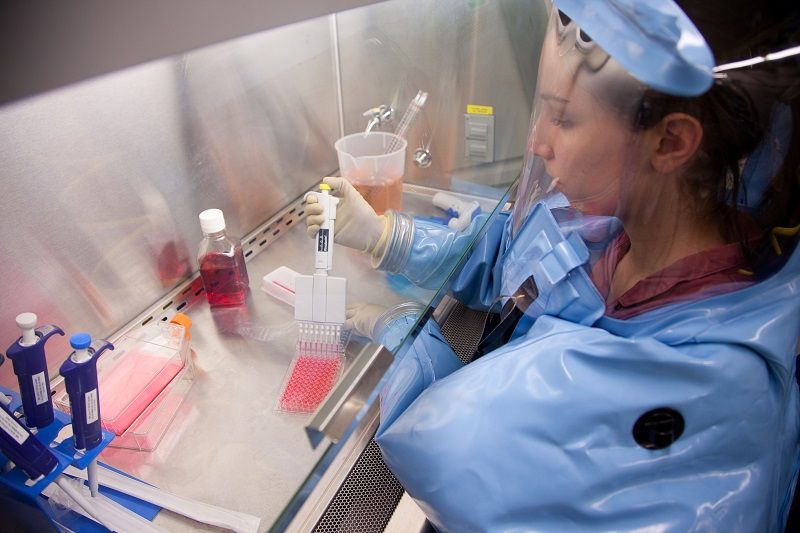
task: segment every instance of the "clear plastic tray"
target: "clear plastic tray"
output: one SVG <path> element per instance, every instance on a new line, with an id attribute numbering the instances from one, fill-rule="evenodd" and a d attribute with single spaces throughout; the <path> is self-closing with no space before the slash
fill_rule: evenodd
<path id="1" fill-rule="evenodd" d="M 174 378 L 172 383 L 166 388 L 159 395 L 131 425 L 122 435 L 116 437 L 109 446 L 123 448 L 145 451 L 151 451 L 155 449 L 178 413 L 179 409 L 193 384 L 194 376 L 193 367 L 190 360 L 182 371 Z"/>
<path id="2" fill-rule="evenodd" d="M 103 428 L 117 435 L 111 446 L 148 450 L 155 447 L 169 424 L 193 381 L 189 346 L 184 326 L 172 323 L 155 323 L 122 336 L 114 343 L 115 349 L 107 352 L 98 359 L 98 381 L 101 419 Z M 69 413 L 69 400 L 65 391 L 55 396 L 55 404 Z"/>

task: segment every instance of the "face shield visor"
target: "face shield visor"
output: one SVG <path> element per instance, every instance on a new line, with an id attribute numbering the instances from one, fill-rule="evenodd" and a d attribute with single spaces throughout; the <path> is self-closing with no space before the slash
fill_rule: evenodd
<path id="1" fill-rule="evenodd" d="M 545 198 L 555 206 L 568 203 L 580 213 L 596 215 L 617 215 L 622 190 L 632 188 L 641 138 L 631 123 L 635 105 L 645 89 L 570 19 L 559 10 L 552 10 L 540 59 L 539 75 L 522 174 L 513 214 L 513 230 L 517 231 L 535 203 Z"/>
<path id="2" fill-rule="evenodd" d="M 642 6 L 623 0 L 579 2 L 561 0 L 551 11 L 540 58 L 538 80 L 525 155 L 512 216 L 513 231 L 515 235 L 537 202 L 544 201 L 553 206 L 570 204 L 577 213 L 623 217 L 628 209 L 641 208 L 641 197 L 658 197 L 658 181 L 647 179 L 653 146 L 649 145 L 646 128 L 641 125 L 641 108 L 646 92 L 670 90 L 673 94 L 692 95 L 705 91 L 711 85 L 713 58 L 699 33 L 673 2 L 659 2 L 654 6 Z M 592 33 L 603 37 L 603 44 L 596 40 Z M 580 26 L 569 14 L 582 20 Z"/>
<path id="3" fill-rule="evenodd" d="M 557 0 L 550 15 L 539 64 L 539 72 L 527 145 L 512 212 L 512 236 L 504 257 L 496 318 L 487 330 L 479 355 L 505 343 L 543 313 L 590 325 L 602 315 L 623 320 L 674 303 L 698 299 L 743 288 L 782 268 L 780 238 L 793 238 L 800 232 L 797 98 L 800 97 L 800 61 L 776 63 L 798 47 L 716 67 L 706 40 L 672 0 Z M 720 17 L 707 15 L 705 3 L 690 4 L 721 54 L 741 54 L 720 44 L 720 37 L 737 42 L 739 24 L 720 24 Z M 749 66 L 775 60 L 774 68 L 759 73 Z M 720 3 L 708 12 L 717 15 L 728 8 Z"/>

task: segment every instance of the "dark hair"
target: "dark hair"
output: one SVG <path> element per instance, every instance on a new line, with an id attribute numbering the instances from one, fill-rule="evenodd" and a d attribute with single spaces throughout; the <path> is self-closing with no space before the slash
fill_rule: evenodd
<path id="1" fill-rule="evenodd" d="M 800 55 L 779 61 L 768 62 L 720 75 L 706 93 L 694 98 L 671 96 L 626 80 L 605 80 L 617 86 L 596 92 L 637 131 L 653 127 L 670 113 L 681 112 L 696 118 L 703 128 L 703 137 L 697 152 L 688 164 L 683 185 L 688 198 L 694 199 L 698 215 L 715 225 L 725 241 L 740 243 L 751 268 L 759 269 L 763 259 L 770 260 L 773 254 L 766 253 L 771 246 L 769 239 L 757 239 L 776 227 L 795 228 L 800 221 Z M 763 2 L 748 0 L 675 0 L 703 34 L 712 51 L 717 64 L 743 60 L 781 50 L 800 42 L 800 9 L 794 0 L 775 0 Z M 747 180 L 761 183 L 743 183 L 742 169 L 747 159 L 764 142 L 766 155 L 777 158 L 768 165 L 759 165 L 758 172 L 768 169 L 773 175 L 750 175 Z M 791 113 L 791 129 L 779 138 L 765 136 L 779 103 L 785 119 L 786 111 Z M 757 199 L 753 193 L 754 184 L 761 193 L 764 180 L 768 180 L 768 187 Z M 781 150 L 772 150 L 765 143 L 782 143 Z M 747 205 L 746 215 L 739 208 L 741 204 Z M 793 244 L 787 240 L 783 248 L 789 248 Z"/>
<path id="2" fill-rule="evenodd" d="M 646 90 L 640 101 L 634 119 L 634 129 L 646 129 L 652 127 L 670 113 L 683 112 L 697 119 L 703 127 L 703 138 L 696 154 L 690 163 L 684 184 L 691 198 L 696 199 L 697 207 L 704 216 L 716 222 L 721 234 L 729 241 L 745 241 L 739 217 L 735 210 L 741 189 L 741 166 L 743 159 L 755 149 L 763 137 L 763 131 L 757 110 L 748 95 L 736 83 L 729 80 L 717 81 L 704 95 L 693 98 L 684 98 L 668 95 L 652 90 Z"/>
<path id="3" fill-rule="evenodd" d="M 750 259 L 765 257 L 763 247 L 770 246 L 767 238 L 759 245 L 746 239 L 753 233 L 743 231 L 743 218 L 736 209 L 740 195 L 748 191 L 742 187 L 741 165 L 763 139 L 776 103 L 788 104 L 792 117 L 792 126 L 787 139 L 781 139 L 788 147 L 786 155 L 771 179 L 770 184 L 760 201 L 749 213 L 764 234 L 776 226 L 793 227 L 800 222 L 800 97 L 800 59 L 790 58 L 779 62 L 767 63 L 731 72 L 727 77 L 717 80 L 708 92 L 696 98 L 680 98 L 646 90 L 635 114 L 635 128 L 648 128 L 672 112 L 684 112 L 698 119 L 704 129 L 702 143 L 687 175 L 686 185 L 707 217 L 713 217 L 722 235 L 729 240 L 740 242 Z M 800 11 L 795 0 L 774 0 L 766 2 L 747 0 L 676 0 L 704 36 L 714 54 L 717 64 L 750 58 L 795 45 L 800 39 Z"/>

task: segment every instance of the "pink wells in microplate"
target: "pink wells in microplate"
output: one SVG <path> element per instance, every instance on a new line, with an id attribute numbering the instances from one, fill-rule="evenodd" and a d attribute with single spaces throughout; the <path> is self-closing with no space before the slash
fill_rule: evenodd
<path id="1" fill-rule="evenodd" d="M 299 413 L 313 413 L 326 397 L 333 387 L 338 379 L 342 364 L 342 358 L 337 355 L 320 356 L 311 354 L 300 354 L 294 360 L 283 391 L 279 399 L 278 408 L 284 411 Z"/>

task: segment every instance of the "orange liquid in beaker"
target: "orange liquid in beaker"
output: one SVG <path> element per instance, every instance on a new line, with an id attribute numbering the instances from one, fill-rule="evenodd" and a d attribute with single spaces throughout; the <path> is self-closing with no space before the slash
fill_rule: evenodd
<path id="1" fill-rule="evenodd" d="M 380 181 L 376 180 L 362 181 L 351 179 L 352 184 L 379 215 L 383 214 L 386 210 L 391 209 L 398 211 L 402 211 L 402 174 L 395 177 L 389 177 Z"/>

